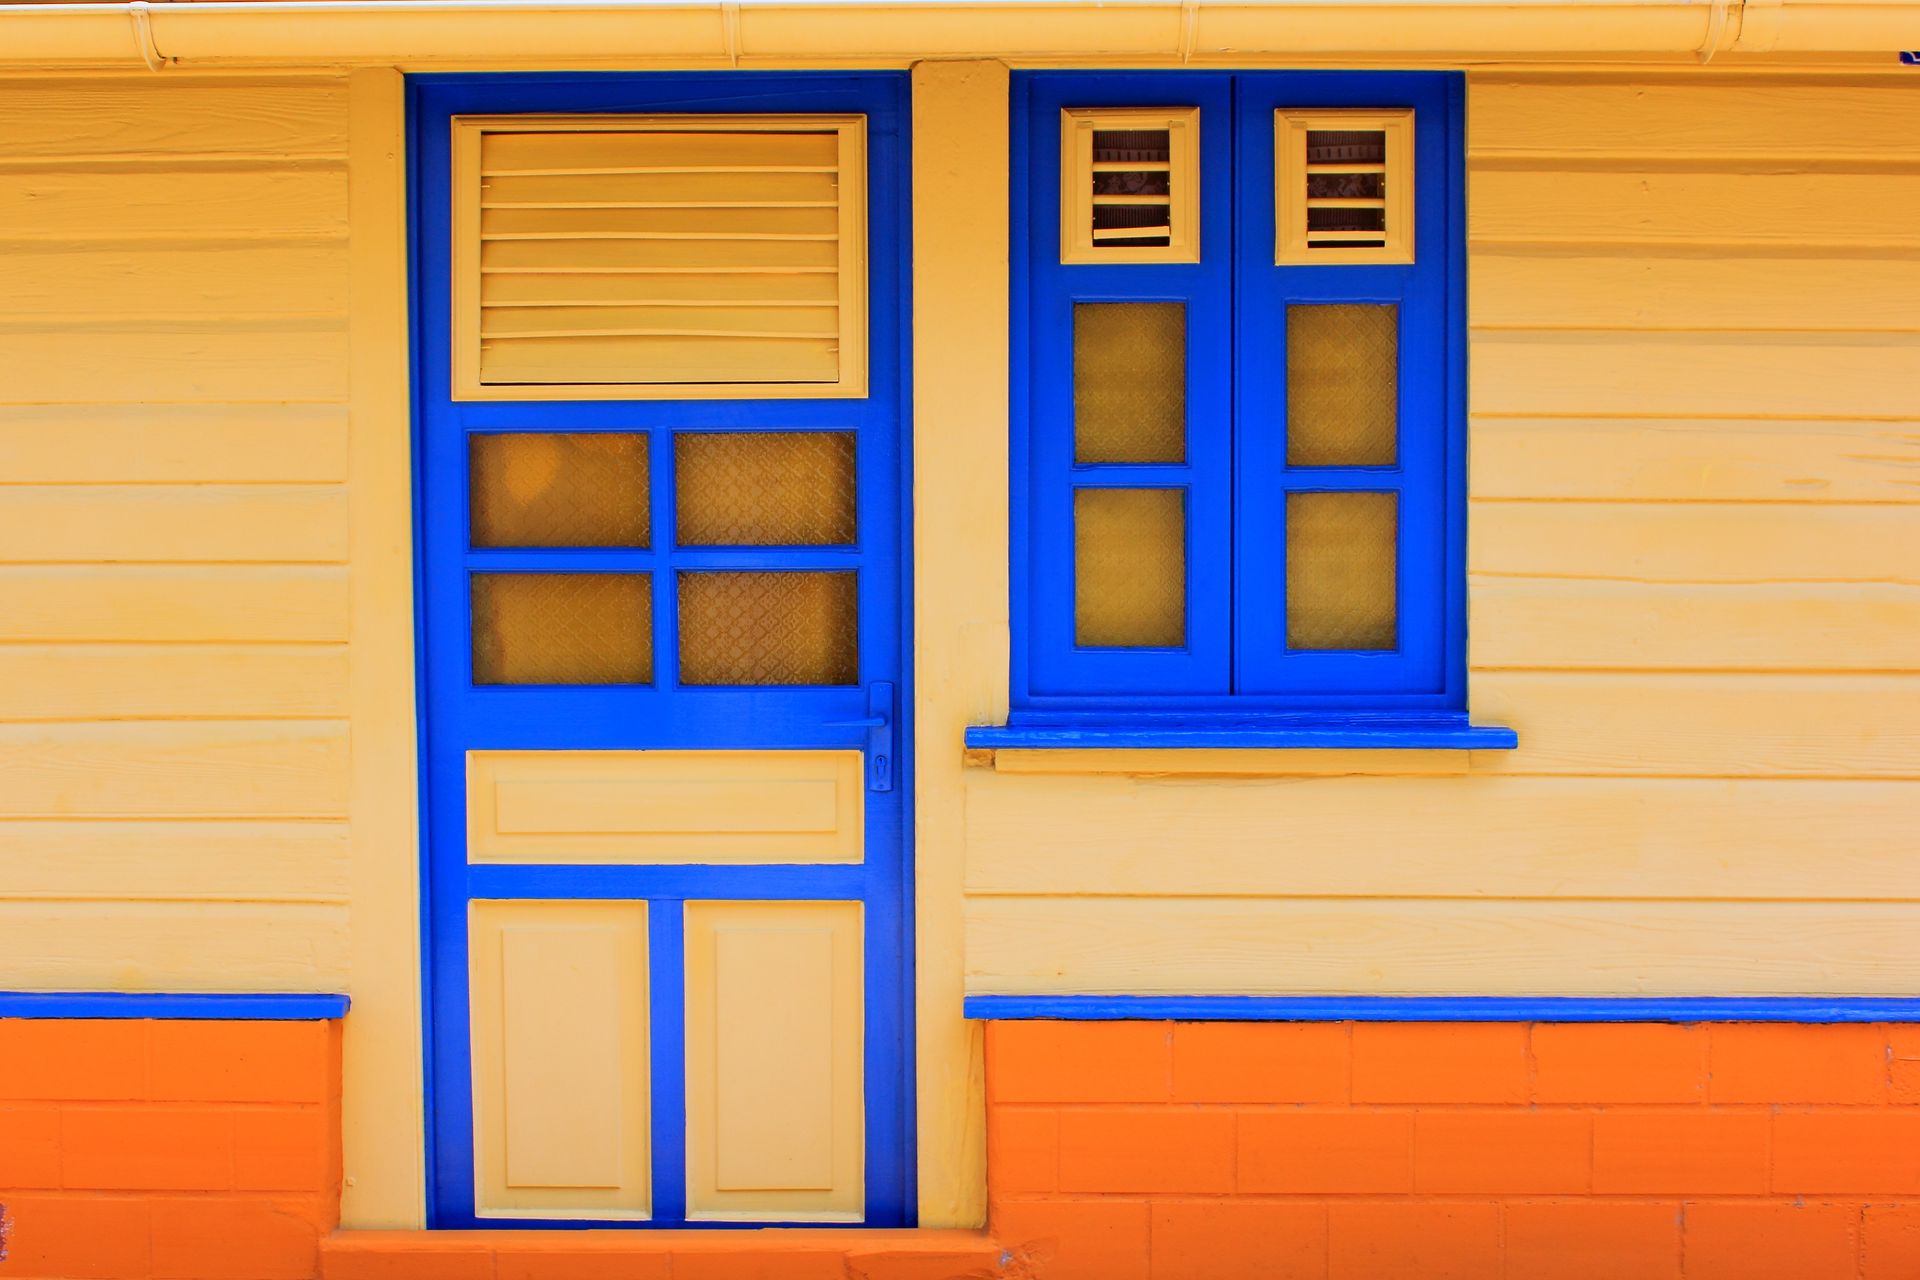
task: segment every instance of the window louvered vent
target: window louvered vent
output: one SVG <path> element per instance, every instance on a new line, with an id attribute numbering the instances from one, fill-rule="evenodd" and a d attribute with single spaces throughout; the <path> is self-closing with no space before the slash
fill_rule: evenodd
<path id="1" fill-rule="evenodd" d="M 1412 261 L 1412 112 L 1285 112 L 1276 117 L 1276 162 L 1277 261 L 1284 264 L 1341 263 L 1403 263 Z"/>
<path id="2" fill-rule="evenodd" d="M 1062 261 L 1070 263 L 1198 261 L 1197 109 L 1139 110 L 1090 109 L 1064 111 L 1062 145 Z"/>
<path id="3" fill-rule="evenodd" d="M 1092 241 L 1098 247 L 1148 246 L 1167 247 L 1171 238 L 1170 147 L 1168 130 L 1096 130 L 1093 135 L 1092 184 Z"/>
<path id="4" fill-rule="evenodd" d="M 455 396 L 492 399 L 745 397 L 862 395 L 865 391 L 864 123 L 860 117 L 598 117 L 464 117 L 455 120 Z"/>

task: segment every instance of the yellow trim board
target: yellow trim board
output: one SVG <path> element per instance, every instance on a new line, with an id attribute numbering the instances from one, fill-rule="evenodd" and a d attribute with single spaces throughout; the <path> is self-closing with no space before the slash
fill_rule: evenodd
<path id="1" fill-rule="evenodd" d="M 1268 777 L 1350 775 L 1466 774 L 1472 768 L 1472 752 L 1457 750 L 1436 750 L 1188 749 L 1000 749 L 978 753 L 999 773 L 1041 775 L 1112 774 Z"/>
<path id="2" fill-rule="evenodd" d="M 914 816 L 918 1154 L 921 1226 L 978 1227 L 986 1215 L 984 1063 L 980 1024 L 966 1022 L 963 1012 L 964 869 L 966 856 L 965 769 L 957 748 L 968 724 L 1004 723 L 1008 702 L 1009 488 L 1007 465 L 1009 76 L 1000 62 L 925 62 L 912 71 L 914 441 L 917 484 L 913 505 L 916 771 Z"/>
<path id="3" fill-rule="evenodd" d="M 345 1024 L 344 1055 L 342 1224 L 350 1228 L 419 1227 L 425 1219 L 417 728 L 414 684 L 412 460 L 408 322 L 404 83 L 393 69 L 367 69 L 349 77 L 350 427 L 348 444 L 351 751 L 349 769 L 351 827 L 349 980 L 353 1006 Z"/>

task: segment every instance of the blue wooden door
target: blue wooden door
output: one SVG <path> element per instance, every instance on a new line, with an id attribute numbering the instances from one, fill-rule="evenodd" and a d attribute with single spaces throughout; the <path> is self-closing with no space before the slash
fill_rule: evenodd
<path id="1" fill-rule="evenodd" d="M 912 1200 L 906 619 L 903 252 L 906 79 L 898 75 L 672 75 L 424 76 L 412 84 L 420 603 L 428 923 L 430 1198 L 432 1226 L 544 1225 L 910 1224 Z M 851 305 L 865 306 L 865 394 L 791 394 L 785 387 L 545 396 L 537 387 L 475 397 L 460 390 L 464 200 L 454 137 L 464 119 L 543 118 L 551 135 L 584 117 L 616 117 L 691 146 L 694 161 L 671 165 L 690 191 L 719 189 L 697 129 L 726 132 L 728 119 L 823 118 L 864 133 L 863 171 L 829 175 L 841 193 L 863 184 L 864 280 Z M 700 287 L 734 296 L 740 240 L 775 256 L 757 263 L 775 348 L 792 316 L 832 311 L 792 257 L 798 237 L 728 229 L 825 200 L 762 198 L 820 175 L 776 156 L 702 210 L 655 198 L 661 165 L 627 165 L 618 199 L 582 200 L 577 183 L 610 166 L 572 162 L 525 169 L 511 199 L 492 169 L 480 183 L 511 250 L 518 226 L 580 227 L 538 234 L 621 241 L 565 281 L 572 297 L 628 317 L 627 293 L 646 289 L 650 315 L 685 306 L 664 344 L 705 333 Z M 488 242 L 477 278 L 501 303 L 478 330 L 542 337 L 509 254 Z M 626 333 L 612 317 L 587 336 Z"/>

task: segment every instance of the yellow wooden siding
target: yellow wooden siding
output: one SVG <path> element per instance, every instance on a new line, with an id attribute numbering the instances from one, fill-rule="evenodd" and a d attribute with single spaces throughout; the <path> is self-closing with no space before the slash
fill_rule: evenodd
<path id="1" fill-rule="evenodd" d="M 0 598 L 0 925 L 0 986 L 87 989 L 343 989 L 348 959 L 349 591 L 346 90 L 340 78 L 120 78 L 0 81 L 0 219 L 7 263 L 0 285 Z"/>
<path id="2" fill-rule="evenodd" d="M 1519 751 L 1471 754 L 1454 776 L 1367 759 L 1349 776 L 1240 777 L 1040 774 L 974 768 L 966 773 L 968 990 L 976 992 L 1909 993 L 1920 987 L 1920 875 L 1912 856 L 1920 774 L 1920 317 L 1911 300 L 1920 286 L 1920 101 L 1899 81 L 1808 77 L 1487 72 L 1469 79 L 1471 704 L 1476 718 L 1517 728 Z"/>

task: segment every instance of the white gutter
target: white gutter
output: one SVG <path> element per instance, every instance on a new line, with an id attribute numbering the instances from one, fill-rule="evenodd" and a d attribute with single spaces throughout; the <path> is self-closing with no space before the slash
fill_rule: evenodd
<path id="1" fill-rule="evenodd" d="M 405 64 L 823 65 L 902 65 L 924 58 L 978 57 L 1141 64 L 1254 62 L 1277 58 L 1710 57 L 1717 51 L 1805 54 L 1893 54 L 1920 34 L 1920 0 L 1285 0 L 753 0 L 130 0 L 124 3 L 0 4 L 0 66 L 84 64 Z"/>

